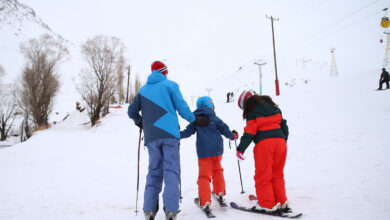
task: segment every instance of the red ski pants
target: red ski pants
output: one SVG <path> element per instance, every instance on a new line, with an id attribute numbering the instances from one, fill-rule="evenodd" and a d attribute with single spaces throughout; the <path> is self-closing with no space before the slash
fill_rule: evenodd
<path id="1" fill-rule="evenodd" d="M 211 204 L 211 194 L 210 183 L 212 180 L 213 187 L 213 191 L 217 196 L 221 191 L 225 196 L 225 182 L 223 174 L 223 169 L 221 165 L 222 156 L 214 156 L 216 157 L 199 158 L 198 160 L 199 170 L 199 174 L 197 183 L 198 185 L 198 190 L 200 205 L 203 206 L 208 202 Z"/>
<path id="2" fill-rule="evenodd" d="M 255 176 L 254 176 L 256 192 L 258 200 L 259 206 L 267 208 L 271 208 L 276 205 L 276 203 L 284 204 L 287 200 L 285 188 L 284 173 L 283 171 L 285 164 L 287 152 L 287 148 L 285 140 L 282 138 L 268 138 L 257 143 L 254 149 L 255 171 Z"/>

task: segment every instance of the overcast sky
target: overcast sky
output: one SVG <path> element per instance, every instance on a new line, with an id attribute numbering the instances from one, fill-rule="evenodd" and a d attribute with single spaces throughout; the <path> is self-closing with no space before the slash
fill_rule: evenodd
<path id="1" fill-rule="evenodd" d="M 380 10 L 390 5 L 387 0 L 350 0 L 346 1 L 334 0 L 284 0 L 198 0 L 194 1 L 172 0 L 148 0 L 142 1 L 126 0 L 18 0 L 33 8 L 42 19 L 46 23 L 56 32 L 77 45 L 98 34 L 119 37 L 127 47 L 126 55 L 137 71 L 149 71 L 149 66 L 152 61 L 158 59 L 166 61 L 171 72 L 189 73 L 187 78 L 197 74 L 203 77 L 216 72 L 233 72 L 241 65 L 249 63 L 256 59 L 265 59 L 271 64 L 265 67 L 272 68 L 272 40 L 270 20 L 265 15 L 271 15 L 280 19 L 274 23 L 278 59 L 288 58 L 295 59 L 306 57 L 314 60 L 331 62 L 330 48 L 335 47 L 339 69 L 381 69 L 384 52 L 384 44 L 378 43 L 383 31 L 379 25 L 381 17 L 385 14 Z"/>

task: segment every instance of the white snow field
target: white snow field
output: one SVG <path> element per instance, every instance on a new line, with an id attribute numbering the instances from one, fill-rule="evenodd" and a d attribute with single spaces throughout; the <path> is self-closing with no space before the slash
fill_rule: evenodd
<path id="1" fill-rule="evenodd" d="M 388 219 L 390 214 L 390 190 L 388 186 L 389 181 L 390 159 L 389 129 L 390 123 L 390 90 L 375 91 L 379 74 L 364 72 L 313 81 L 306 85 L 298 85 L 294 87 L 281 86 L 281 96 L 272 96 L 281 108 L 290 128 L 290 136 L 288 142 L 288 155 L 285 171 L 287 195 L 295 210 L 304 213 L 303 219 L 338 219 L 342 220 L 347 219 Z M 11 147 L 0 149 L 0 219 L 14 220 L 37 219 L 143 219 L 142 206 L 148 155 L 147 150 L 141 145 L 140 174 L 140 183 L 138 207 L 139 212 L 136 216 L 137 154 L 139 131 L 128 117 L 126 104 L 122 109 L 112 109 L 110 114 L 101 120 L 98 126 L 91 128 L 85 124 L 89 120 L 84 113 L 73 112 L 69 118 L 47 130 L 38 132 L 28 141 Z M 225 152 L 223 158 L 223 163 L 227 194 L 227 199 L 249 207 L 253 205 L 248 200 L 248 194 L 255 192 L 254 181 L 253 143 L 245 153 L 246 160 L 240 163 L 241 167 L 245 194 L 241 194 L 241 188 L 235 150 L 229 149 L 228 140 L 225 138 Z M 181 141 L 182 196 L 181 211 L 177 219 L 206 219 L 205 215 L 194 205 L 193 200 L 197 195 L 197 158 L 195 148 L 195 136 Z M 237 129 L 242 135 L 244 122 L 236 102 L 227 104 L 223 98 L 215 100 L 217 115 L 229 125 L 231 129 Z M 230 208 L 222 209 L 213 201 L 212 208 L 218 219 L 278 219 L 278 217 L 266 216 L 234 210 Z M 166 219 L 161 209 L 155 219 Z M 223 84 L 216 85 L 215 91 L 225 89 Z M 185 127 L 187 123 L 181 119 L 181 128 Z"/>

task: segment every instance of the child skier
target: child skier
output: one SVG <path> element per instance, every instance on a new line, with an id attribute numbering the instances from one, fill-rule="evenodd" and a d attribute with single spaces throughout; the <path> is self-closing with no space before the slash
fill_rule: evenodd
<path id="1" fill-rule="evenodd" d="M 216 115 L 214 111 L 214 105 L 212 99 L 206 95 L 197 99 L 197 108 L 194 112 L 194 116 L 208 116 L 210 120 L 209 125 L 204 127 L 198 126 L 192 123 L 187 126 L 186 129 L 180 132 L 181 138 L 186 138 L 197 132 L 197 139 L 196 144 L 199 169 L 199 174 L 197 183 L 198 185 L 198 191 L 200 206 L 205 211 L 210 210 L 211 200 L 211 194 L 210 183 L 212 180 L 213 188 L 213 193 L 220 202 L 224 202 L 225 190 L 225 182 L 223 174 L 223 169 L 221 165 L 221 161 L 223 152 L 223 141 L 221 134 L 230 139 L 234 140 L 238 138 L 238 133 L 235 131 L 230 131 L 229 127 L 219 118 Z"/>
<path id="2" fill-rule="evenodd" d="M 256 193 L 258 200 L 255 207 L 256 210 L 270 212 L 280 211 L 285 212 L 292 212 L 287 201 L 284 177 L 284 168 L 286 159 L 287 149 L 286 143 L 288 136 L 288 128 L 286 122 L 282 117 L 281 111 L 269 96 L 257 95 L 254 91 L 248 90 L 243 91 L 238 100 L 238 105 L 243 111 L 243 118 L 246 119 L 246 126 L 236 153 L 239 160 L 244 160 L 243 154 L 252 141 L 256 144 L 253 151 L 255 163 L 255 183 Z"/>

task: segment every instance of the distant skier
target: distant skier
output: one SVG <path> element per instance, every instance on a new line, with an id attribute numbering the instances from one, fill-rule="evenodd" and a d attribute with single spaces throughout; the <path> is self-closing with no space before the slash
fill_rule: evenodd
<path id="1" fill-rule="evenodd" d="M 269 96 L 257 95 L 253 90 L 244 90 L 238 100 L 238 105 L 243 111 L 243 118 L 246 119 L 246 126 L 236 153 L 238 159 L 244 160 L 243 154 L 252 141 L 256 144 L 253 151 L 255 163 L 255 183 L 256 193 L 258 200 L 254 208 L 258 210 L 269 212 L 273 212 L 279 210 L 286 212 L 291 211 L 287 201 L 284 177 L 284 168 L 286 159 L 287 149 L 286 143 L 288 136 L 288 128 L 286 122 L 282 117 L 281 111 Z"/>
<path id="2" fill-rule="evenodd" d="M 223 140 L 221 136 L 222 135 L 229 139 L 234 140 L 238 138 L 238 133 L 235 131 L 230 131 L 229 127 L 219 118 L 216 115 L 214 111 L 214 105 L 212 99 L 206 95 L 197 99 L 197 109 L 194 111 L 194 115 L 199 116 L 208 116 L 210 120 L 210 124 L 204 128 L 194 124 L 189 124 L 186 129 L 180 132 L 181 138 L 187 138 L 197 132 L 197 137 L 196 146 L 198 159 L 199 171 L 198 182 L 197 180 L 199 200 L 201 208 L 205 210 L 210 210 L 211 200 L 211 196 L 210 181 L 213 185 L 213 193 L 220 202 L 224 202 L 224 196 L 226 195 L 225 184 L 221 163 L 223 151 Z"/>
<path id="3" fill-rule="evenodd" d="M 231 102 L 230 101 L 230 92 L 228 92 L 227 95 L 227 103 Z"/>
<path id="4" fill-rule="evenodd" d="M 382 87 L 383 83 L 386 83 L 387 89 L 389 89 L 389 85 L 390 77 L 389 73 L 387 72 L 385 68 L 382 68 L 382 71 L 379 82 L 379 86 L 378 90 L 382 90 Z"/>
<path id="5" fill-rule="evenodd" d="M 140 129 L 144 129 L 144 143 L 147 147 L 149 155 L 149 164 L 144 195 L 144 204 L 143 209 L 147 220 L 154 218 L 158 210 L 159 193 L 161 192 L 163 180 L 165 186 L 163 195 L 164 209 L 167 219 L 174 220 L 179 209 L 179 195 L 180 165 L 179 144 L 180 134 L 179 125 L 176 110 L 185 119 L 189 122 L 201 126 L 207 126 L 209 122 L 209 118 L 202 116 L 194 116 L 183 98 L 178 85 L 174 82 L 167 79 L 168 70 L 165 64 L 159 61 L 155 61 L 151 66 L 152 72 L 149 76 L 146 84 L 140 89 L 133 102 L 128 109 L 128 115 Z M 142 111 L 142 116 L 138 113 Z"/>

